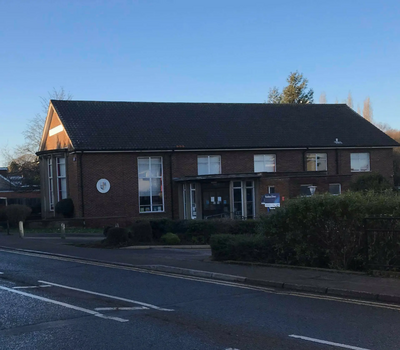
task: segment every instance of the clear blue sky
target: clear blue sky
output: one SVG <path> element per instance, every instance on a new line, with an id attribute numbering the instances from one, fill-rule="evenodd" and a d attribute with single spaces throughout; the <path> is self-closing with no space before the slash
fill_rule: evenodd
<path id="1" fill-rule="evenodd" d="M 16 1 L 0 0 L 0 150 L 6 146 L 12 147 L 24 141 L 22 134 L 28 120 L 41 111 L 40 97 L 47 97 L 49 91 L 62 87 L 76 99 L 93 100 L 196 102 L 265 102 L 269 88 L 275 86 L 282 88 L 289 73 L 298 70 L 307 77 L 317 103 L 322 91 L 326 92 L 328 103 L 345 100 L 350 90 L 357 110 L 357 103 L 362 110 L 363 100 L 370 95 L 376 121 L 400 128 L 399 98 L 400 90 L 400 1 L 370 0 L 306 1 L 241 1 L 141 0 L 121 1 L 82 0 L 78 1 L 56 0 Z"/>

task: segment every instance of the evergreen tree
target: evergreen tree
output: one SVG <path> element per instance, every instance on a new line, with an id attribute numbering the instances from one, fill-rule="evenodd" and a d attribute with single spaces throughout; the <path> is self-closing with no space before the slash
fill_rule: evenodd
<path id="1" fill-rule="evenodd" d="M 314 93 L 312 89 L 308 89 L 308 79 L 304 78 L 303 75 L 297 71 L 291 73 L 287 79 L 288 84 L 283 90 L 280 94 L 278 88 L 275 87 L 270 89 L 268 97 L 268 103 L 294 104 L 308 104 L 313 103 L 313 95 Z"/>

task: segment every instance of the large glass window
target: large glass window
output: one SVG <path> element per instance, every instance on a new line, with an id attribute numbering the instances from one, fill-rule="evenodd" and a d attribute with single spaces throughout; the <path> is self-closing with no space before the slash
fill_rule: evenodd
<path id="1" fill-rule="evenodd" d="M 198 175 L 219 174 L 221 174 L 221 157 L 219 156 L 198 156 Z"/>
<path id="2" fill-rule="evenodd" d="M 250 219 L 254 218 L 255 213 L 254 192 L 254 181 L 234 181 L 232 185 L 233 195 L 233 215 L 235 219 L 240 219 L 245 218 Z"/>
<path id="3" fill-rule="evenodd" d="M 307 171 L 326 171 L 327 169 L 327 154 L 325 153 L 307 153 L 306 155 Z"/>
<path id="4" fill-rule="evenodd" d="M 368 153 L 351 153 L 351 158 L 350 156 L 351 162 L 351 171 L 354 172 L 366 172 L 370 171 L 370 154 Z"/>
<path id="5" fill-rule="evenodd" d="M 148 157 L 144 158 L 138 158 L 139 195 L 139 207 L 140 212 L 159 212 L 164 211 L 163 184 L 163 174 L 162 157 Z"/>
<path id="6" fill-rule="evenodd" d="M 234 213 L 233 213 L 235 218 L 242 218 L 243 216 L 243 210 L 242 205 L 243 201 L 242 196 L 242 182 L 240 181 L 237 181 L 233 182 L 233 203 Z"/>
<path id="7" fill-rule="evenodd" d="M 57 162 L 57 177 L 58 197 L 58 201 L 67 198 L 67 188 L 66 171 L 66 167 L 65 158 L 63 157 L 58 157 L 56 158 Z"/>
<path id="8" fill-rule="evenodd" d="M 48 160 L 47 158 L 47 168 L 48 176 L 49 194 L 49 210 L 52 211 L 54 210 L 54 198 L 53 179 L 52 160 L 50 157 Z"/>
<path id="9" fill-rule="evenodd" d="M 273 154 L 268 154 L 266 155 L 254 155 L 254 172 L 275 172 L 276 170 L 276 156 Z"/>

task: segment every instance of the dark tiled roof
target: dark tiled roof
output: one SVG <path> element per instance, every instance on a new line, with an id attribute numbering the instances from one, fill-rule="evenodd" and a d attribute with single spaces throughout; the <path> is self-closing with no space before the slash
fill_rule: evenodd
<path id="1" fill-rule="evenodd" d="M 286 105 L 270 104 L 197 103 L 112 102 L 78 101 L 51 100 L 76 150 L 136 150 L 177 149 L 264 148 L 301 147 L 350 147 L 399 146 L 396 142 L 345 105 L 337 104 Z M 336 138 L 343 144 L 334 144 Z"/>

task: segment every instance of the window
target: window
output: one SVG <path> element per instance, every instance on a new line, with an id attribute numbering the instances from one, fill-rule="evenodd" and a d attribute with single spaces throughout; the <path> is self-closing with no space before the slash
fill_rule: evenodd
<path id="1" fill-rule="evenodd" d="M 351 153 L 351 158 L 350 156 L 351 162 L 351 171 L 354 172 L 366 172 L 370 171 L 370 154 L 368 153 Z"/>
<path id="2" fill-rule="evenodd" d="M 140 212 L 160 212 L 164 211 L 163 184 L 163 172 L 162 157 L 148 157 L 144 158 L 138 158 L 139 195 L 139 207 Z"/>
<path id="3" fill-rule="evenodd" d="M 327 154 L 325 153 L 307 153 L 306 156 L 307 171 L 326 171 L 327 169 Z"/>
<path id="4" fill-rule="evenodd" d="M 300 195 L 303 196 L 311 196 L 310 186 L 313 186 L 311 185 L 301 185 L 300 188 Z"/>
<path id="5" fill-rule="evenodd" d="M 196 185 L 194 184 L 190 184 L 190 201 L 191 215 L 191 219 L 195 219 L 197 218 L 196 201 Z"/>
<path id="6" fill-rule="evenodd" d="M 65 158 L 63 157 L 58 157 L 56 158 L 57 164 L 57 181 L 58 197 L 58 201 L 67 198 L 67 186 L 66 173 L 66 169 Z"/>
<path id="7" fill-rule="evenodd" d="M 329 184 L 329 193 L 335 195 L 337 195 L 341 194 L 341 184 Z"/>
<path id="8" fill-rule="evenodd" d="M 254 182 L 252 181 L 246 181 L 246 214 L 247 219 L 253 219 L 254 217 Z"/>
<path id="9" fill-rule="evenodd" d="M 221 174 L 221 157 L 219 156 L 198 156 L 198 175 L 219 174 Z"/>
<path id="10" fill-rule="evenodd" d="M 242 194 L 242 182 L 240 181 L 237 181 L 233 182 L 233 192 L 234 216 L 240 218 L 244 217 L 243 216 L 243 210 L 242 205 L 243 201 Z"/>
<path id="11" fill-rule="evenodd" d="M 268 193 L 270 194 L 274 194 L 275 192 L 275 186 L 268 186 Z"/>
<path id="12" fill-rule="evenodd" d="M 243 219 L 241 218 L 253 219 L 255 214 L 254 189 L 254 181 L 235 181 L 232 183 L 233 197 L 233 214 L 234 218 L 238 218 Z"/>
<path id="13" fill-rule="evenodd" d="M 183 202 L 183 219 L 186 220 L 187 218 L 187 210 L 186 206 L 187 204 L 187 200 L 186 196 L 187 196 L 186 184 L 183 184 L 182 188 Z"/>
<path id="14" fill-rule="evenodd" d="M 49 209 L 50 211 L 54 211 L 54 197 L 53 182 L 52 159 L 50 158 L 48 159 L 47 160 L 48 177 L 49 191 Z"/>
<path id="15" fill-rule="evenodd" d="M 276 156 L 272 154 L 267 154 L 269 155 L 254 155 L 254 172 L 275 172 L 276 170 Z"/>

